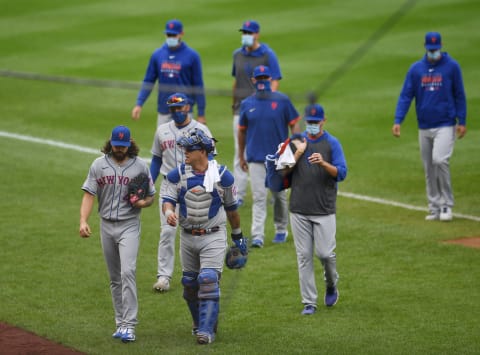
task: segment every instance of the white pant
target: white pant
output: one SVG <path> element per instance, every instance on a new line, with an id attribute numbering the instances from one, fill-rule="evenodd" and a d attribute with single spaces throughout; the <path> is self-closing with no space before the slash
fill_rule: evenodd
<path id="1" fill-rule="evenodd" d="M 246 195 L 248 183 L 248 173 L 242 170 L 238 156 L 239 149 L 238 146 L 238 131 L 239 115 L 234 115 L 233 120 L 234 149 L 234 154 L 233 171 L 235 180 L 235 184 L 237 188 L 237 193 L 238 199 L 244 200 Z"/>
<path id="2" fill-rule="evenodd" d="M 266 169 L 264 163 L 248 163 L 250 175 L 253 202 L 252 207 L 252 222 L 251 233 L 252 239 L 257 239 L 264 240 L 264 230 L 267 213 L 267 199 L 269 189 L 265 187 Z M 271 192 L 274 200 L 274 224 L 276 233 L 283 233 L 287 231 L 288 221 L 288 211 L 286 190 L 278 192 Z"/>
<path id="3" fill-rule="evenodd" d="M 428 204 L 430 212 L 434 213 L 438 213 L 442 207 L 453 207 L 454 201 L 450 175 L 449 160 L 452 155 L 455 141 L 455 126 L 419 130 L 419 142 L 425 175 Z"/>

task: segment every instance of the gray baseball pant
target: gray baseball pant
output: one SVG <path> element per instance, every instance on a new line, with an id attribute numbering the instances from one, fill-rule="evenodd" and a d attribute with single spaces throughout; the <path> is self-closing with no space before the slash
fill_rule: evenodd
<path id="1" fill-rule="evenodd" d="M 336 244 L 336 214 L 324 215 L 306 215 L 290 212 L 291 227 L 293 235 L 296 251 L 301 295 L 303 304 L 317 305 L 318 298 L 318 294 L 315 281 L 314 264 L 314 255 L 320 259 L 324 270 L 324 279 L 327 287 L 331 287 L 336 286 L 338 279 L 338 274 L 336 268 L 336 256 L 335 252 Z"/>
<path id="2" fill-rule="evenodd" d="M 265 187 L 266 169 L 264 163 L 254 163 L 248 163 L 250 177 L 253 201 L 252 210 L 252 220 L 251 233 L 252 239 L 259 239 L 264 240 L 264 235 L 265 223 L 267 216 L 267 200 L 269 188 Z M 274 224 L 276 233 L 284 233 L 287 231 L 288 223 L 288 210 L 286 190 L 278 192 L 271 191 L 274 201 Z"/>
<path id="3" fill-rule="evenodd" d="M 110 278 L 110 287 L 115 316 L 116 326 L 133 327 L 137 324 L 138 305 L 136 281 L 136 264 L 139 247 L 141 227 L 139 218 L 133 218 L 128 220 L 115 222 L 101 219 L 101 240 L 103 252 Z"/>
<path id="4" fill-rule="evenodd" d="M 238 156 L 239 149 L 238 146 L 238 130 L 239 116 L 237 113 L 233 118 L 233 124 L 234 146 L 234 160 L 233 164 L 234 168 L 233 171 L 235 180 L 235 184 L 237 188 L 237 192 L 238 198 L 244 200 L 247 192 L 248 182 L 248 173 L 242 170 Z"/>
<path id="5" fill-rule="evenodd" d="M 425 129 L 419 130 L 419 142 L 425 175 L 427 199 L 430 212 L 438 214 L 443 206 L 453 208 L 454 202 L 453 193 L 451 183 L 449 160 L 453 153 L 455 138 L 455 126 L 450 126 L 431 129 Z"/>
<path id="6" fill-rule="evenodd" d="M 175 252 L 175 243 L 177 228 L 168 224 L 166 218 L 163 213 L 161 207 L 160 208 L 160 237 L 158 246 L 157 263 L 157 278 L 161 276 L 165 276 L 171 279 L 174 270 Z M 160 187 L 159 202 L 159 206 L 163 206 L 162 205 L 162 198 L 164 186 L 166 180 L 163 179 Z M 178 207 L 177 205 L 176 213 L 178 214 Z"/>

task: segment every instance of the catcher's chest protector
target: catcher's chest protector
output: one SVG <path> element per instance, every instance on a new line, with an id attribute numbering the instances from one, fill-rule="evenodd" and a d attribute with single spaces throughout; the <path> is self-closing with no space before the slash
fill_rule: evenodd
<path id="1" fill-rule="evenodd" d="M 204 177 L 205 176 L 195 175 L 190 165 L 183 165 L 178 168 L 180 175 L 180 185 L 181 189 L 179 199 L 185 207 L 180 209 L 180 213 L 188 220 L 188 222 L 194 225 L 202 224 L 206 222 L 211 218 L 216 215 L 219 209 L 223 204 L 223 190 L 219 183 L 215 183 L 214 190 L 211 192 L 206 192 L 204 185 L 203 187 Z M 219 175 L 222 176 L 225 170 L 223 166 L 219 168 Z"/>

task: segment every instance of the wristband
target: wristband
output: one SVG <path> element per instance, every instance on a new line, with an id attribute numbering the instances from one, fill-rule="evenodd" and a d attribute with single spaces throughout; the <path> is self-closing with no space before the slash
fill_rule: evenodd
<path id="1" fill-rule="evenodd" d="M 168 219 L 169 216 L 175 212 L 171 211 L 173 210 L 167 209 L 164 214 L 167 219 Z"/>

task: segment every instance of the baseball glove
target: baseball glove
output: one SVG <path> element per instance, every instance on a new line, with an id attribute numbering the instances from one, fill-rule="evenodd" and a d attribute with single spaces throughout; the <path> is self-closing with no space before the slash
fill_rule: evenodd
<path id="1" fill-rule="evenodd" d="M 229 269 L 239 269 L 243 268 L 246 264 L 248 259 L 248 249 L 247 245 L 248 239 L 243 237 L 242 233 L 237 234 L 232 234 L 232 239 L 234 244 L 229 247 L 225 257 L 226 265 Z"/>
<path id="2" fill-rule="evenodd" d="M 225 260 L 226 262 L 226 266 L 230 269 L 240 269 L 244 267 L 247 262 L 248 258 L 247 255 L 243 255 L 240 249 L 235 245 L 231 245 L 228 249 Z"/>
<path id="3" fill-rule="evenodd" d="M 144 199 L 148 192 L 149 188 L 149 178 L 147 174 L 141 173 L 130 181 L 128 185 L 128 190 L 129 202 L 133 205 L 139 200 Z"/>

